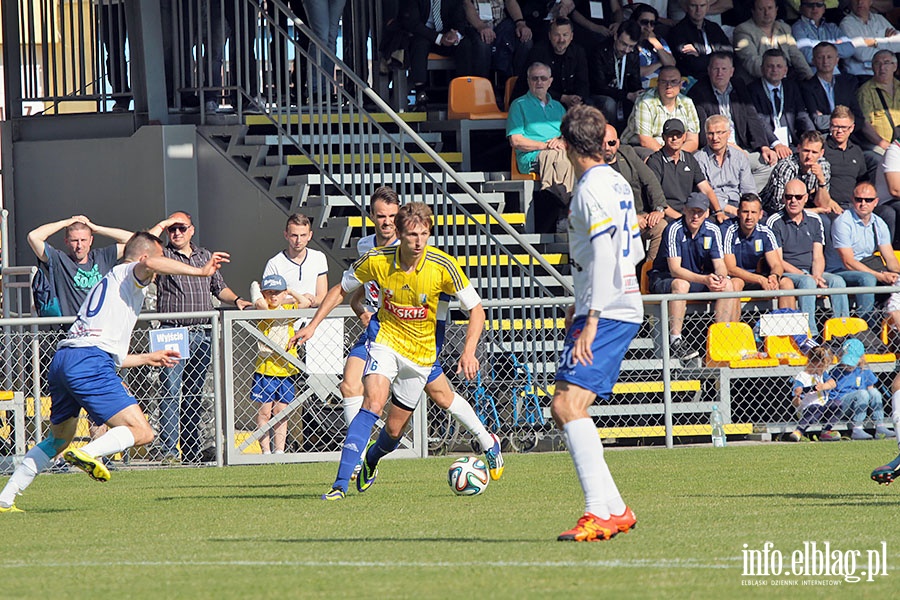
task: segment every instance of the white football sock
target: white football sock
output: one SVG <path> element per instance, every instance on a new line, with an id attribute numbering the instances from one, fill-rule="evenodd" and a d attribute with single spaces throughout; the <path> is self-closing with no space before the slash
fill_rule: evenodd
<path id="1" fill-rule="evenodd" d="M 626 507 L 603 457 L 603 447 L 596 428 L 591 418 L 582 418 L 570 422 L 564 425 L 564 432 L 568 449 L 573 460 L 585 497 L 585 512 L 589 512 L 602 519 L 608 519 L 611 514 L 623 514 Z"/>
<path id="2" fill-rule="evenodd" d="M 351 422 L 360 410 L 363 400 L 363 396 L 354 396 L 352 397 L 343 398 L 343 407 L 345 422 L 348 427 Z"/>
<path id="3" fill-rule="evenodd" d="M 467 400 L 455 392 L 453 401 L 448 409 L 451 415 L 471 433 L 477 438 L 482 447 L 483 452 L 493 448 L 494 443 L 493 439 Z"/>
<path id="4" fill-rule="evenodd" d="M 109 429 L 105 434 L 87 444 L 80 449 L 89 456 L 94 457 L 112 455 L 126 450 L 134 445 L 135 441 L 130 429 L 124 426 L 118 426 Z"/>
<path id="5" fill-rule="evenodd" d="M 27 452 L 21 464 L 17 467 L 4 488 L 0 494 L 0 506 L 7 508 L 14 504 L 16 496 L 26 489 L 32 482 L 36 476 L 48 466 L 52 460 L 38 445 Z"/>
<path id="6" fill-rule="evenodd" d="M 900 449 L 900 389 L 892 394 L 892 421 L 898 444 L 898 449 Z"/>

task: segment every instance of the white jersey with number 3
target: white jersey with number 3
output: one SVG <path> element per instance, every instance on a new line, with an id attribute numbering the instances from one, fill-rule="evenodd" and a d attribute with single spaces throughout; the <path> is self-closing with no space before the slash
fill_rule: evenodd
<path id="1" fill-rule="evenodd" d="M 577 183 L 569 209 L 569 245 L 575 291 L 575 316 L 585 316 L 591 309 L 600 311 L 602 318 L 637 323 L 642 322 L 644 313 L 635 265 L 645 257 L 630 184 L 616 171 L 604 164 L 594 166 L 584 173 Z"/>
<path id="2" fill-rule="evenodd" d="M 115 266 L 90 292 L 78 311 L 76 320 L 68 331 L 67 337 L 58 344 L 59 347 L 96 347 L 112 355 L 116 365 L 120 367 L 128 351 L 132 332 L 143 305 L 147 284 L 138 280 L 133 272 L 138 262 L 132 262 Z"/>

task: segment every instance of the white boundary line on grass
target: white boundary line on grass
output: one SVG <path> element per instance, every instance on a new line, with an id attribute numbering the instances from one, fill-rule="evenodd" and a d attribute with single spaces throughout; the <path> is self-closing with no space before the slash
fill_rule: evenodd
<path id="1" fill-rule="evenodd" d="M 250 560 L 196 561 L 113 561 L 105 560 L 97 562 L 66 562 L 0 561 L 0 568 L 39 567 L 50 568 L 65 567 L 69 568 L 88 567 L 201 567 L 240 566 L 255 567 L 265 566 L 280 567 L 304 567 L 325 568 L 329 567 L 348 568 L 437 568 L 460 567 L 543 568 L 573 568 L 596 567 L 619 568 L 734 569 L 734 564 L 711 564 L 695 559 L 613 559 L 611 560 L 579 561 L 494 561 L 490 562 L 478 561 L 409 561 L 405 562 L 359 561 L 254 561 Z"/>

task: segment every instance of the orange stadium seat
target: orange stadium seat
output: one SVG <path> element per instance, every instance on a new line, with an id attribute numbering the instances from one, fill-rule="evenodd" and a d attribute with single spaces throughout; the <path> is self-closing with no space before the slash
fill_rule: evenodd
<path id="1" fill-rule="evenodd" d="M 512 76 L 507 79 L 505 84 L 504 95 L 504 109 L 508 112 L 510 108 L 511 103 L 513 100 L 512 95 L 519 76 Z"/>
<path id="2" fill-rule="evenodd" d="M 488 79 L 479 77 L 456 77 L 450 83 L 448 99 L 448 119 L 507 119 L 507 113 L 499 110 L 497 104 L 492 84 Z"/>

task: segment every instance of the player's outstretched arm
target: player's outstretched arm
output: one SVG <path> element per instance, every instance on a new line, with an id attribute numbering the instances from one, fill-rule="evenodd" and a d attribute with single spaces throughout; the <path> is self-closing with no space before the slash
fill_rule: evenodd
<path id="1" fill-rule="evenodd" d="M 130 368 L 140 366 L 171 367 L 176 365 L 180 357 L 180 353 L 176 350 L 165 349 L 154 352 L 141 354 L 130 354 L 125 357 L 122 364 L 122 368 Z"/>
<path id="2" fill-rule="evenodd" d="M 229 254 L 222 252 L 213 252 L 208 262 L 202 267 L 196 267 L 161 256 L 145 257 L 135 268 L 135 275 L 142 280 L 147 280 L 151 274 L 170 275 L 182 275 L 200 277 L 209 277 L 219 270 L 222 264 L 230 262 Z"/>
<path id="3" fill-rule="evenodd" d="M 467 380 L 471 380 L 475 378 L 480 368 L 480 364 L 476 354 L 478 343 L 483 332 L 486 316 L 483 305 L 479 303 L 469 310 L 469 318 L 463 350 L 460 356 L 457 371 L 458 374 L 462 373 Z"/>
<path id="4" fill-rule="evenodd" d="M 337 284 L 330 289 L 310 322 L 304 327 L 299 330 L 295 334 L 289 341 L 287 347 L 288 349 L 306 342 L 312 337 L 317 327 L 328 315 L 331 311 L 343 301 L 346 294 L 341 284 Z"/>

